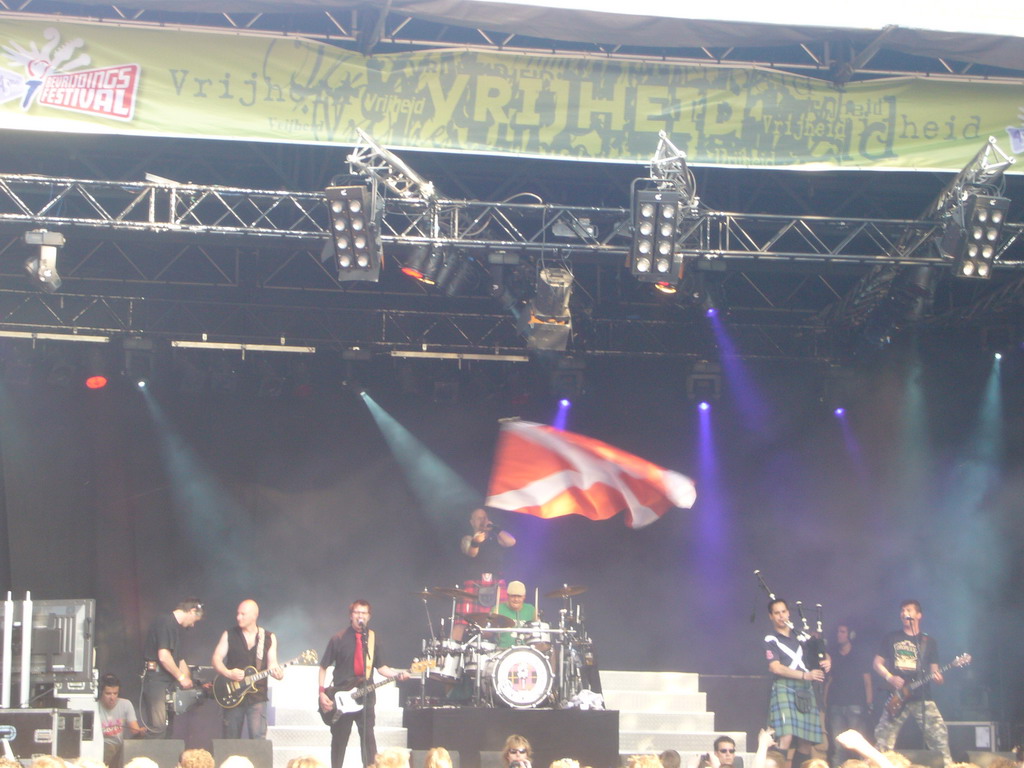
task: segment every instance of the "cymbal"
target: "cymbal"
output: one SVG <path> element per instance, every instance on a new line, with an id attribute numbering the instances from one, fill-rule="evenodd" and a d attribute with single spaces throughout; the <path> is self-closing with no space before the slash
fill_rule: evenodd
<path id="1" fill-rule="evenodd" d="M 509 617 L 499 614 L 484 612 L 471 613 L 457 614 L 460 618 L 484 628 L 506 628 L 514 626 L 514 621 Z"/>
<path id="2" fill-rule="evenodd" d="M 471 599 L 475 597 L 471 592 L 462 589 L 454 588 L 433 587 L 430 591 L 434 597 L 444 597 L 456 599 Z"/>
<path id="3" fill-rule="evenodd" d="M 545 594 L 545 597 L 549 599 L 574 597 L 587 591 L 587 587 L 576 585 L 565 585 L 560 589 Z"/>

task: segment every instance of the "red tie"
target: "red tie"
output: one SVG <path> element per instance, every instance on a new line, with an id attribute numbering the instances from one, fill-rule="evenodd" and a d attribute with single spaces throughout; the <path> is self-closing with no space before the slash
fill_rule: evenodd
<path id="1" fill-rule="evenodd" d="M 356 636 L 355 655 L 353 668 L 355 677 L 361 678 L 365 676 L 365 664 L 363 640 L 363 633 L 357 632 Z"/>

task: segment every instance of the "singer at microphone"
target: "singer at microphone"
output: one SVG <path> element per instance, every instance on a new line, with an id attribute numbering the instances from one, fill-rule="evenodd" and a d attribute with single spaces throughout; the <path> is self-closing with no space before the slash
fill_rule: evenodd
<path id="1" fill-rule="evenodd" d="M 318 681 L 321 717 L 331 730 L 331 768 L 342 768 L 347 744 L 353 723 L 357 724 L 360 740 L 362 765 L 372 765 L 377 752 L 374 730 L 375 717 L 374 712 L 375 699 L 372 690 L 361 698 L 362 709 L 355 712 L 347 711 L 335 712 L 334 692 L 350 690 L 354 685 L 363 685 L 371 679 L 374 670 L 384 677 L 405 680 L 410 675 L 405 671 L 385 665 L 381 641 L 376 632 L 367 628 L 372 617 L 370 604 L 364 600 L 357 600 L 349 606 L 349 626 L 332 636 L 320 661 Z M 327 669 L 334 666 L 331 688 L 325 688 Z"/>
<path id="2" fill-rule="evenodd" d="M 931 683 L 942 684 L 944 680 L 940 667 L 936 640 L 920 630 L 920 621 L 923 616 L 920 603 L 916 600 L 906 600 L 899 606 L 902 628 L 885 636 L 874 659 L 873 668 L 890 690 L 890 697 L 873 734 L 879 749 L 883 751 L 892 749 L 900 730 L 909 716 L 913 716 L 923 734 L 926 748 L 942 752 L 945 767 L 949 768 L 953 763 L 948 742 L 948 730 L 942 715 L 931 696 Z"/>

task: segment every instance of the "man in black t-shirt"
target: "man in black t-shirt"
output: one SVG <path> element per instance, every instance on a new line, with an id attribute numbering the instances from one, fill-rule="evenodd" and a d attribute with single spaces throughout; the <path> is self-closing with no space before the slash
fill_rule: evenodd
<path id="1" fill-rule="evenodd" d="M 873 663 L 874 669 L 895 692 L 904 692 L 906 700 L 896 714 L 890 714 L 888 705 L 876 727 L 874 735 L 878 749 L 884 752 L 893 748 L 899 731 L 908 717 L 912 715 L 920 728 L 927 748 L 941 751 L 946 768 L 953 764 L 948 744 L 948 731 L 942 716 L 931 696 L 930 682 L 926 682 L 912 692 L 905 691 L 905 686 L 928 679 L 940 685 L 944 679 L 938 663 L 937 644 L 933 638 L 920 631 L 920 620 L 923 615 L 919 601 L 909 599 L 900 605 L 902 629 L 888 634 L 883 640 Z"/>
<path id="2" fill-rule="evenodd" d="M 179 686 L 183 689 L 193 688 L 191 674 L 182 650 L 180 630 L 191 628 L 203 618 L 203 607 L 198 598 L 188 597 L 181 601 L 170 614 L 162 614 L 154 618 L 146 637 L 143 652 L 145 666 L 140 714 L 149 736 L 162 739 L 168 730 L 167 694 Z"/>
<path id="3" fill-rule="evenodd" d="M 373 765 L 377 752 L 374 730 L 375 717 L 374 712 L 375 698 L 372 692 L 360 699 L 361 709 L 353 712 L 341 713 L 335 711 L 335 702 L 331 695 L 337 690 L 365 684 L 371 680 L 373 669 L 386 678 L 407 679 L 408 673 L 385 665 L 381 645 L 374 631 L 367 629 L 372 616 L 370 604 L 364 600 L 356 600 L 349 608 L 349 626 L 331 637 L 321 660 L 318 678 L 320 711 L 325 721 L 330 724 L 332 738 L 331 745 L 331 768 L 342 768 L 347 744 L 353 723 L 357 724 L 361 746 L 363 767 Z M 325 687 L 327 668 L 334 666 L 331 689 Z"/>
<path id="4" fill-rule="evenodd" d="M 854 645 L 855 633 L 847 624 L 839 624 L 836 628 L 836 652 L 831 655 L 831 667 L 826 683 L 825 695 L 826 703 L 826 721 L 829 738 L 829 764 L 838 765 L 848 758 L 855 757 L 854 753 L 838 744 L 835 738 L 837 734 L 853 729 L 868 736 L 868 714 L 872 700 L 872 686 L 869 661 L 861 646 Z"/>

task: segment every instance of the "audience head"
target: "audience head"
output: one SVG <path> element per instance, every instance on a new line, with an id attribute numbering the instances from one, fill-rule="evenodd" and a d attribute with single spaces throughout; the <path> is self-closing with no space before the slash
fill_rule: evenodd
<path id="1" fill-rule="evenodd" d="M 410 749 L 404 748 L 393 747 L 387 748 L 378 753 L 374 762 L 374 768 L 409 768 Z"/>
<path id="2" fill-rule="evenodd" d="M 561 758 L 554 761 L 550 764 L 549 768 L 580 768 L 579 762 L 577 760 L 569 758 Z"/>
<path id="3" fill-rule="evenodd" d="M 221 763 L 220 768 L 254 768 L 252 761 L 247 757 L 240 755 L 230 755 Z"/>
<path id="4" fill-rule="evenodd" d="M 431 748 L 427 753 L 425 763 L 425 768 L 453 768 L 453 764 L 451 756 L 447 749 L 440 747 Z"/>
<path id="5" fill-rule="evenodd" d="M 734 739 L 728 736 L 723 735 L 716 738 L 713 747 L 719 761 L 723 766 L 732 766 L 735 760 L 736 746 Z"/>
<path id="6" fill-rule="evenodd" d="M 824 760 L 820 758 L 813 758 L 804 761 L 801 765 L 801 768 L 829 768 L 828 763 Z"/>
<path id="7" fill-rule="evenodd" d="M 62 758 L 50 755 L 38 755 L 31 761 L 31 768 L 66 768 L 66 764 Z"/>
<path id="8" fill-rule="evenodd" d="M 181 754 L 178 764 L 179 768 L 214 768 L 215 764 L 211 753 L 204 749 L 187 749 Z"/>
<path id="9" fill-rule="evenodd" d="M 303 755 L 290 759 L 285 768 L 328 768 L 326 763 L 317 757 L 310 755 Z"/>
<path id="10" fill-rule="evenodd" d="M 507 738 L 502 752 L 506 765 L 511 766 L 532 760 L 533 753 L 529 741 L 523 736 L 516 734 L 512 734 Z"/>
<path id="11" fill-rule="evenodd" d="M 159 768 L 158 764 L 153 759 L 146 757 L 140 756 L 132 759 L 125 764 L 124 768 Z"/>
<path id="12" fill-rule="evenodd" d="M 657 755 L 650 754 L 635 754 L 627 758 L 627 768 L 660 768 L 661 763 Z"/>
<path id="13" fill-rule="evenodd" d="M 663 768 L 681 768 L 681 755 L 675 750 L 666 750 L 659 754 L 659 759 Z"/>
<path id="14" fill-rule="evenodd" d="M 909 768 L 911 761 L 903 754 L 892 750 L 888 750 L 882 754 L 892 764 L 893 768 Z"/>
<path id="15" fill-rule="evenodd" d="M 779 750 L 775 749 L 769 749 L 766 754 L 765 768 L 785 768 L 787 761 L 785 754 Z"/>

